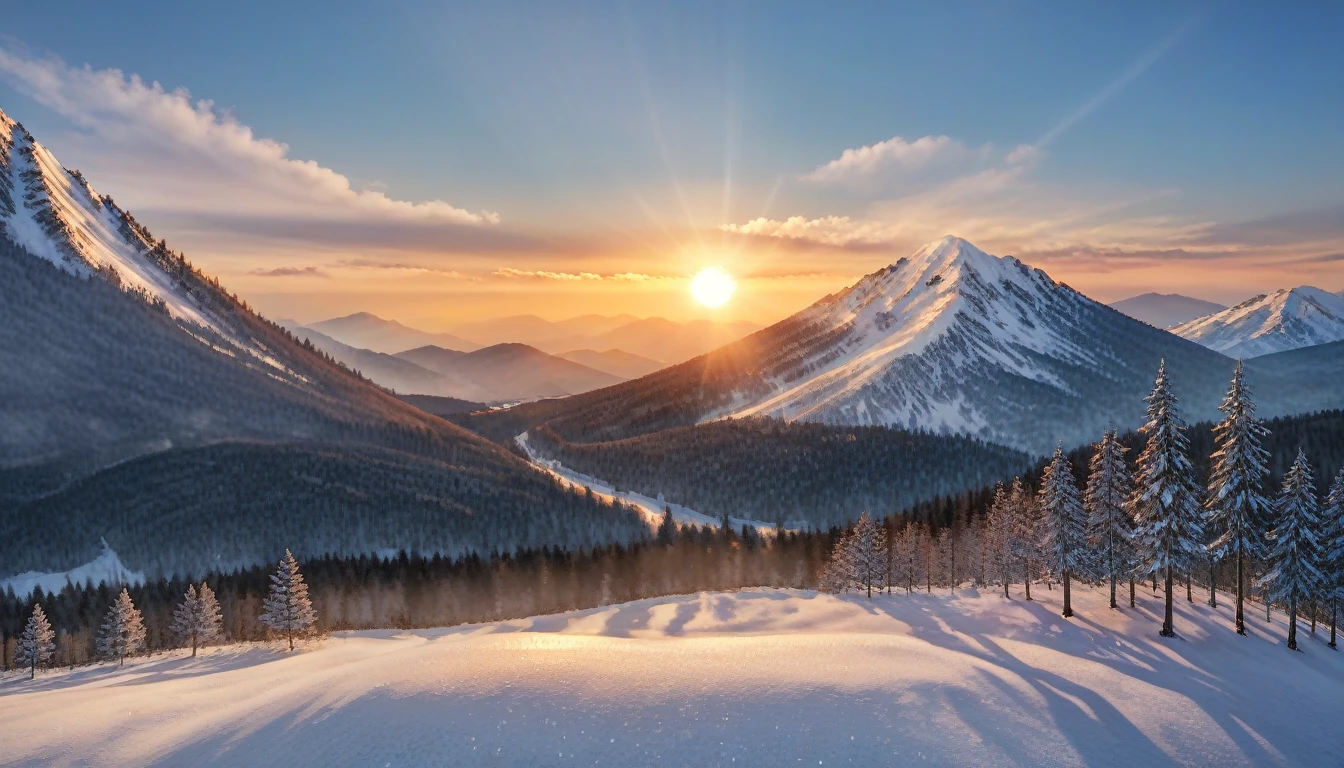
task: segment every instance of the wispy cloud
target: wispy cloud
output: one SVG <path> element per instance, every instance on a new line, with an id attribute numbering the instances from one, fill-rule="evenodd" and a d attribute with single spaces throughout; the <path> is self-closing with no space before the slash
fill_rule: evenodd
<path id="1" fill-rule="evenodd" d="M 988 159 L 992 152 L 991 144 L 973 148 L 944 135 L 920 137 L 910 142 L 899 135 L 871 145 L 845 149 L 839 157 L 802 176 L 805 181 L 828 183 L 856 182 L 868 180 L 880 174 L 893 173 L 907 173 L 926 170 L 932 166 L 959 166 Z"/>
<path id="2" fill-rule="evenodd" d="M 304 267 L 282 267 L 267 269 L 255 269 L 249 272 L 250 275 L 264 277 L 294 277 L 299 276 L 328 278 L 330 275 L 318 267 L 314 266 Z"/>
<path id="3" fill-rule="evenodd" d="M 441 200 L 414 202 L 391 198 L 375 183 L 356 190 L 347 177 L 316 162 L 292 157 L 288 145 L 255 135 L 252 129 L 208 100 L 194 100 L 185 89 L 172 90 L 120 70 L 70 66 L 57 59 L 34 57 L 11 48 L 0 47 L 0 76 L 16 88 L 69 120 L 78 131 L 67 140 L 85 145 L 83 154 L 121 180 L 119 193 L 127 190 L 138 205 L 166 210 L 206 212 L 227 208 L 235 215 L 477 226 L 499 223 L 499 214 L 489 211 L 470 211 Z"/>
<path id="4" fill-rule="evenodd" d="M 513 268 L 501 268 L 495 270 L 492 274 L 498 277 L 512 279 L 525 279 L 548 280 L 566 282 L 593 281 L 646 282 L 656 280 L 675 279 L 665 276 L 659 276 L 633 272 L 605 274 L 590 272 L 561 272 L 541 270 L 524 270 Z"/>

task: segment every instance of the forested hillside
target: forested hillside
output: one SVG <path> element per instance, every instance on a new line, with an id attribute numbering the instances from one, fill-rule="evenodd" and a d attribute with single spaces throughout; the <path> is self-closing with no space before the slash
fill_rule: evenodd
<path id="1" fill-rule="evenodd" d="M 923 500 L 979 487 L 1030 468 L 1032 461 L 1027 454 L 967 437 L 938 435 L 883 427 L 840 427 L 808 423 L 789 423 L 768 419 L 742 419 L 682 427 L 618 441 L 574 444 L 544 424 L 528 433 L 533 449 L 581 472 L 651 496 L 663 494 L 666 499 L 708 515 L 778 522 L 793 528 L 826 528 L 850 523 L 866 510 L 878 515 L 889 515 Z"/>
<path id="2" fill-rule="evenodd" d="M 333 554 L 351 556 L 404 549 L 454 558 L 475 554 L 485 556 L 547 546 L 575 549 L 638 541 L 649 533 L 639 514 L 563 488 L 518 460 L 483 462 L 464 446 L 436 445 L 429 434 L 386 435 L 382 442 L 402 442 L 403 451 L 348 443 L 226 443 L 156 453 L 103 470 L 42 498 L 11 505 L 0 518 L 4 576 L 29 570 L 60 571 L 94 559 L 104 538 L 130 569 L 151 574 L 193 576 L 271 561 L 288 548 L 305 557 Z"/>

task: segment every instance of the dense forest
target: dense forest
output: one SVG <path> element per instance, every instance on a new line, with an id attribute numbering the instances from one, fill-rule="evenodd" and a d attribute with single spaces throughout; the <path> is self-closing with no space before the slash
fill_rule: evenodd
<path id="1" fill-rule="evenodd" d="M 289 546 L 299 556 L 352 555 L 407 549 L 454 558 L 473 553 L 482 556 L 548 546 L 576 549 L 639 541 L 649 529 L 637 512 L 564 488 L 518 461 L 488 464 L 471 459 L 466 448 L 437 444 L 432 434 L 409 432 L 401 436 L 405 451 L 348 443 L 299 443 L 231 442 L 159 452 L 113 466 L 42 497 L 10 505 L 0 517 L 6 575 L 27 570 L 59 571 L 94 559 L 104 538 L 130 569 L 153 575 L 185 576 L 249 566 L 268 560 Z"/>
<path id="2" fill-rule="evenodd" d="M 886 516 L 922 501 L 984 486 L 1031 468 L 1029 455 L 968 437 L 939 435 L 882 427 L 842 427 L 808 423 L 787 423 L 766 418 L 705 423 L 618 441 L 590 444 L 568 442 L 545 424 L 529 433 L 529 444 L 542 455 L 589 475 L 650 496 L 658 496 L 715 517 L 731 516 L 780 523 L 789 528 L 824 528 L 851 523 L 864 511 Z"/>

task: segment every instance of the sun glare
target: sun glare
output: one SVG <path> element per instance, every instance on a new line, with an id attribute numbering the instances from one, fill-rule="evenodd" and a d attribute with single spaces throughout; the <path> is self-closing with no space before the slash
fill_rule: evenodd
<path id="1" fill-rule="evenodd" d="M 712 266 L 703 269 L 692 279 L 690 290 L 693 298 L 702 305 L 713 308 L 720 307 L 727 303 L 735 291 L 736 283 L 732 276 L 720 267 Z"/>

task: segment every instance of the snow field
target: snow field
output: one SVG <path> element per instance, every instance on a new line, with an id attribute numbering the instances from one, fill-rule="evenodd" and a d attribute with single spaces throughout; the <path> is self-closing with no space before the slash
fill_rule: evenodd
<path id="1" fill-rule="evenodd" d="M 194 661 L 177 654 L 129 664 L 123 671 L 101 666 L 0 682 L 0 755 L 9 766 L 231 765 L 526 766 L 1040 765 L 1065 766 L 1241 765 L 1330 766 L 1344 762 L 1338 724 L 1344 712 L 1344 659 L 1302 629 L 1304 653 L 1284 650 L 1282 615 L 1267 625 L 1257 605 L 1250 609 L 1250 638 L 1233 634 L 1227 598 L 1216 612 L 1201 604 L 1177 603 L 1177 640 L 1158 638 L 1161 602 L 1141 587 L 1139 609 L 1111 611 L 1101 589 L 1075 589 L 1075 620 L 1059 618 L 1061 592 L 1036 585 L 1033 603 L 988 591 L 874 598 L 779 590 L 753 590 L 660 598 L 559 615 L 436 630 L 340 633 L 287 655 L 272 645 L 211 648 Z"/>

